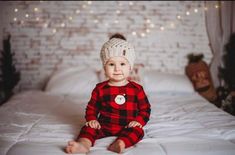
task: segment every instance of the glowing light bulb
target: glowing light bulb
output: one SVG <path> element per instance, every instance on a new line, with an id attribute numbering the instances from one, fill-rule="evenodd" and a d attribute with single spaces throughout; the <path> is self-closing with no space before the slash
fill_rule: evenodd
<path id="1" fill-rule="evenodd" d="M 209 9 L 206 7 L 204 7 L 204 10 L 207 11 Z"/>
<path id="2" fill-rule="evenodd" d="M 151 25 L 150 23 L 150 27 L 153 28 L 156 26 L 152 23 Z"/>
<path id="3" fill-rule="evenodd" d="M 92 4 L 92 1 L 87 1 L 87 4 L 90 5 Z"/>
<path id="4" fill-rule="evenodd" d="M 147 35 L 145 33 L 141 33 L 141 37 L 145 37 Z"/>
<path id="5" fill-rule="evenodd" d="M 148 19 L 147 18 L 146 23 L 151 23 L 151 21 L 152 20 Z"/>
<path id="6" fill-rule="evenodd" d="M 161 31 L 165 30 L 165 29 L 162 25 L 160 28 Z"/>
<path id="7" fill-rule="evenodd" d="M 134 30 L 132 33 L 133 36 L 136 36 L 136 32 Z"/>
<path id="8" fill-rule="evenodd" d="M 18 12 L 18 9 L 16 8 L 15 7 L 14 12 Z"/>
<path id="9" fill-rule="evenodd" d="M 15 21 L 17 21 L 17 18 L 15 17 L 12 19 Z"/>
<path id="10" fill-rule="evenodd" d="M 45 28 L 49 27 L 48 26 L 48 24 L 46 23 L 42 26 Z"/>
<path id="11" fill-rule="evenodd" d="M 25 17 L 28 18 L 29 16 L 29 14 L 25 14 Z"/>
<path id="12" fill-rule="evenodd" d="M 190 15 L 190 12 L 188 11 L 187 10 L 186 15 Z"/>
<path id="13" fill-rule="evenodd" d="M 34 8 L 34 11 L 37 12 L 38 10 L 38 8 Z"/>
<path id="14" fill-rule="evenodd" d="M 150 30 L 148 29 L 145 30 L 147 31 L 145 32 L 150 33 Z"/>
<path id="15" fill-rule="evenodd" d="M 198 9 L 194 9 L 194 12 L 197 13 L 198 11 Z"/>
<path id="16" fill-rule="evenodd" d="M 61 23 L 61 27 L 65 27 L 65 23 Z"/>
<path id="17" fill-rule="evenodd" d="M 71 16 L 70 15 L 69 20 L 72 20 L 74 18 Z"/>
<path id="18" fill-rule="evenodd" d="M 114 23 L 117 24 L 120 22 L 117 20 L 115 20 Z"/>
<path id="19" fill-rule="evenodd" d="M 177 15 L 177 19 L 181 19 L 181 16 L 179 15 Z"/>
<path id="20" fill-rule="evenodd" d="M 171 28 L 175 28 L 175 24 L 173 23 L 171 23 L 170 26 Z"/>
<path id="21" fill-rule="evenodd" d="M 58 31 L 55 29 L 53 29 L 52 32 L 55 33 Z"/>
<path id="22" fill-rule="evenodd" d="M 217 5 L 215 5 L 215 8 L 218 9 L 220 7 Z"/>
<path id="23" fill-rule="evenodd" d="M 133 2 L 129 2 L 129 5 L 132 6 L 133 4 Z"/>
<path id="24" fill-rule="evenodd" d="M 120 10 L 116 10 L 116 13 L 119 14 L 120 14 Z"/>
<path id="25" fill-rule="evenodd" d="M 81 11 L 77 9 L 76 12 L 76 14 L 79 14 L 80 12 Z"/>
<path id="26" fill-rule="evenodd" d="M 41 19 L 38 17 L 37 16 L 36 21 L 39 21 Z"/>

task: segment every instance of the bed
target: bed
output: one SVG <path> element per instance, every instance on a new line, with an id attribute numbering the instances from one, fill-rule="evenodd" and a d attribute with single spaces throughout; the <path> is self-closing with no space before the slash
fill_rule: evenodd
<path id="1" fill-rule="evenodd" d="M 223 111 L 207 101 L 195 92 L 191 84 L 186 76 L 182 75 L 166 73 L 162 73 L 155 70 L 145 70 L 141 78 L 141 82 L 148 96 L 152 109 L 150 121 L 144 128 L 145 136 L 138 144 L 125 150 L 122 154 L 129 155 L 141 155 L 145 154 L 152 155 L 235 155 L 235 117 Z M 62 68 L 53 73 L 43 91 L 37 90 L 24 91 L 15 95 L 6 103 L 0 107 L 0 155 L 64 155 L 64 149 L 68 141 L 75 138 L 85 121 L 84 116 L 85 108 L 91 92 L 96 83 L 103 78 L 93 69 Z M 115 137 L 107 137 L 96 141 L 95 145 L 88 154 L 93 155 L 116 154 L 105 149 L 113 141 Z"/>

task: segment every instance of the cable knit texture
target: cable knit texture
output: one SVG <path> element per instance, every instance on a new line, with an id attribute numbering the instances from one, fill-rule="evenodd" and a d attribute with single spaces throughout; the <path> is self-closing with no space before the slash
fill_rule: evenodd
<path id="1" fill-rule="evenodd" d="M 131 44 L 124 40 L 116 38 L 114 38 L 103 44 L 100 55 L 103 65 L 105 65 L 110 58 L 120 56 L 126 58 L 130 64 L 131 68 L 133 68 L 134 64 L 135 57 L 135 53 L 134 48 Z"/>

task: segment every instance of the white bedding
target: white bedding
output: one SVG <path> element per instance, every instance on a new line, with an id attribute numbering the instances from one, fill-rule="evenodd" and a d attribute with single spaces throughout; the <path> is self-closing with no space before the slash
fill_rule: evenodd
<path id="1" fill-rule="evenodd" d="M 201 97 L 196 93 L 147 93 L 152 107 L 151 117 L 149 123 L 144 127 L 145 135 L 144 139 L 134 146 L 125 150 L 123 154 L 128 155 L 141 155 L 145 154 L 152 155 L 235 155 L 235 117 L 219 109 Z M 83 97 L 55 96 L 51 94 L 39 91 L 28 91 L 15 96 L 7 103 L 0 107 L 0 155 L 61 155 L 65 154 L 63 150 L 69 140 L 74 139 L 77 135 L 81 126 L 84 124 L 84 110 L 86 106 L 88 97 Z M 91 155 L 116 154 L 106 150 L 106 148 L 112 141 L 116 137 L 108 137 L 96 141 L 95 145 L 88 154 Z"/>

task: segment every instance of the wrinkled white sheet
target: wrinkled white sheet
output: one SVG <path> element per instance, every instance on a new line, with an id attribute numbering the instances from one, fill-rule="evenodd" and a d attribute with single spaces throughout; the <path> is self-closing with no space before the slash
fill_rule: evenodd
<path id="1" fill-rule="evenodd" d="M 144 139 L 134 146 L 125 150 L 123 154 L 128 155 L 141 155 L 145 154 L 152 155 L 235 155 L 235 117 L 217 108 L 195 93 L 190 94 L 148 94 L 149 99 L 152 107 L 151 118 L 148 124 L 144 127 L 145 131 L 145 135 Z M 84 97 L 55 96 L 38 91 L 28 91 L 15 96 L 7 103 L 0 107 L 0 155 L 61 155 L 65 154 L 63 150 L 69 140 L 74 139 L 77 135 L 81 127 L 84 123 L 84 110 L 86 106 L 88 98 Z M 116 137 L 107 137 L 96 141 L 95 145 L 88 154 L 91 155 L 116 154 L 106 150 L 106 148 Z"/>

